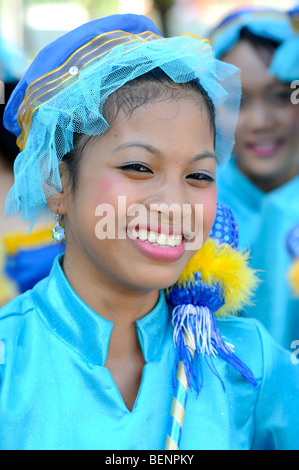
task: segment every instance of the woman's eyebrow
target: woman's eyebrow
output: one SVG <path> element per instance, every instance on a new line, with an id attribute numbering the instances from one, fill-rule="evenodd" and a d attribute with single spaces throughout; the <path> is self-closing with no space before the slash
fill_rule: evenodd
<path id="1" fill-rule="evenodd" d="M 215 154 L 215 153 L 209 151 L 205 151 L 200 153 L 191 159 L 191 163 L 194 163 L 203 159 L 212 158 L 216 160 L 218 162 L 217 158 Z"/>
<path id="2" fill-rule="evenodd" d="M 141 148 L 152 154 L 154 156 L 160 159 L 162 159 L 164 154 L 158 149 L 153 146 L 152 145 L 137 141 L 131 141 L 133 142 L 128 142 L 120 145 L 113 150 L 113 153 L 120 150 L 134 147 Z"/>
<path id="3" fill-rule="evenodd" d="M 120 145 L 113 150 L 113 152 L 119 151 L 120 150 L 134 147 L 141 148 L 152 154 L 154 156 L 160 159 L 162 159 L 164 155 L 164 153 L 152 145 L 137 141 L 131 141 L 133 142 L 128 142 Z M 203 159 L 212 158 L 216 160 L 217 162 L 217 158 L 216 155 L 212 152 L 208 151 L 204 151 L 194 156 L 190 161 L 190 163 L 193 163 Z"/>

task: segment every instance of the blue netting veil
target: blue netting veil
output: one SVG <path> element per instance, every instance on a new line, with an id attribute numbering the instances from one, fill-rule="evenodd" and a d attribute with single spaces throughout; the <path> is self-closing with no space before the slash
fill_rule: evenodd
<path id="1" fill-rule="evenodd" d="M 234 143 L 234 133 L 238 115 L 240 99 L 240 73 L 236 67 L 216 60 L 209 44 L 194 36 L 188 35 L 172 38 L 163 38 L 153 25 L 149 28 L 148 19 L 138 18 L 139 32 L 126 27 L 127 15 L 116 15 L 118 27 L 101 33 L 101 28 L 95 31 L 95 22 L 86 25 L 67 35 L 68 50 L 61 53 L 57 40 L 52 51 L 57 57 L 56 63 L 45 64 L 38 55 L 25 75 L 26 80 L 22 80 L 7 106 L 4 121 L 5 126 L 16 134 L 21 151 L 15 162 L 15 182 L 8 196 L 5 210 L 7 214 L 21 212 L 22 218 L 29 221 L 32 227 L 39 213 L 47 210 L 47 198 L 62 190 L 58 167 L 64 156 L 73 149 L 73 133 L 99 135 L 107 130 L 108 124 L 103 115 L 103 107 L 108 97 L 126 83 L 158 67 L 164 71 L 175 83 L 182 83 L 197 79 L 212 100 L 216 109 L 216 154 L 221 167 L 229 159 Z M 47 50 L 47 58 L 51 50 L 51 44 Z M 62 47 L 66 44 L 61 40 Z"/>

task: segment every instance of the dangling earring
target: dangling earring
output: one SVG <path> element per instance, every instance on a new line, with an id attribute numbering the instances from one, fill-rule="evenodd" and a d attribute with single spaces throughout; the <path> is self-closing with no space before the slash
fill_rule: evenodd
<path id="1" fill-rule="evenodd" d="M 62 242 L 64 239 L 65 241 L 65 231 L 63 227 L 61 226 L 62 216 L 57 213 L 56 214 L 56 225 L 52 230 L 52 238 L 56 240 L 58 242 Z"/>

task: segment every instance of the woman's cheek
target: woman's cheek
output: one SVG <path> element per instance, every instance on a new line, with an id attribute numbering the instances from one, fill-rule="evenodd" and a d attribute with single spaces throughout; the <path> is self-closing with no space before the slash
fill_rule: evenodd
<path id="1" fill-rule="evenodd" d="M 235 147 L 239 146 L 246 135 L 246 116 L 242 116 L 242 112 L 240 112 L 236 128 L 235 137 Z"/>
<path id="2" fill-rule="evenodd" d="M 217 187 L 215 182 L 210 187 L 199 191 L 197 200 L 194 202 L 195 224 L 197 235 L 197 239 L 200 240 L 201 239 L 203 244 L 208 238 L 210 233 L 216 216 L 217 204 Z"/>
<path id="3" fill-rule="evenodd" d="M 281 129 L 285 128 L 291 136 L 298 135 L 299 121 L 299 107 L 297 107 L 293 106 L 291 109 L 287 109 L 283 112 L 281 113 L 280 117 Z"/>
<path id="4" fill-rule="evenodd" d="M 204 231 L 204 239 L 206 240 L 208 237 L 210 233 L 215 220 L 217 208 L 217 187 L 214 183 L 210 190 L 206 196 L 203 204 L 204 214 L 203 213 L 204 219 L 203 229 Z"/>
<path id="5" fill-rule="evenodd" d="M 115 210 L 116 214 L 122 201 L 127 200 L 129 192 L 128 188 L 123 179 L 118 175 L 105 175 L 96 179 L 96 181 L 90 187 L 89 193 L 92 206 L 95 208 L 102 204 L 109 205 Z"/>

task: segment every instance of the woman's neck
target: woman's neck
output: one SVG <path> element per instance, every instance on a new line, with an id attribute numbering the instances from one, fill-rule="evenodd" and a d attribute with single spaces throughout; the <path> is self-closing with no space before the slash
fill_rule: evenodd
<path id="1" fill-rule="evenodd" d="M 241 173 L 242 173 L 258 188 L 264 193 L 268 193 L 282 186 L 290 181 L 295 178 L 298 174 L 298 166 L 296 162 L 293 167 L 290 168 L 288 172 L 283 173 L 276 176 L 267 178 L 265 177 L 259 177 L 254 174 L 250 174 L 244 170 L 240 164 L 237 165 Z"/>
<path id="2" fill-rule="evenodd" d="M 97 313 L 114 324 L 110 339 L 109 347 L 105 366 L 110 372 L 128 409 L 132 410 L 137 397 L 145 362 L 137 334 L 136 321 L 143 317 L 153 309 L 159 300 L 159 290 L 144 291 L 123 286 L 107 278 L 102 279 L 95 270 L 91 269 L 91 264 L 71 257 L 67 249 L 66 250 L 62 267 L 69 283 L 83 301 Z"/>
<path id="3" fill-rule="evenodd" d="M 135 325 L 136 321 L 144 316 L 154 308 L 159 298 L 159 290 L 146 290 L 134 288 L 120 283 L 115 279 L 103 278 L 94 265 L 82 258 L 79 263 L 75 256 L 70 256 L 67 246 L 63 262 L 63 270 L 70 284 L 82 300 L 96 312 L 122 329 L 126 328 L 126 326 Z"/>

